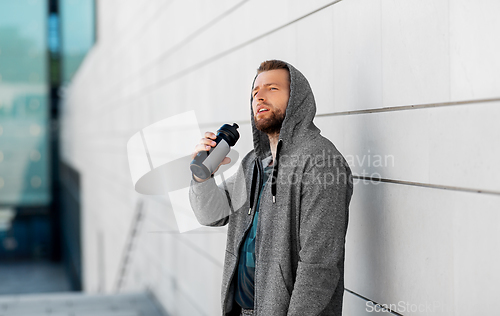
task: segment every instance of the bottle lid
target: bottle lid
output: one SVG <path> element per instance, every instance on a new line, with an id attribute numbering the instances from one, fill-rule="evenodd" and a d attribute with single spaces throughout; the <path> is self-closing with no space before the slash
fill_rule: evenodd
<path id="1" fill-rule="evenodd" d="M 219 134 L 227 141 L 230 146 L 234 146 L 235 144 L 238 140 L 240 136 L 237 130 L 240 127 L 235 123 L 233 123 L 233 125 L 228 124 L 224 124 L 217 132 Z"/>

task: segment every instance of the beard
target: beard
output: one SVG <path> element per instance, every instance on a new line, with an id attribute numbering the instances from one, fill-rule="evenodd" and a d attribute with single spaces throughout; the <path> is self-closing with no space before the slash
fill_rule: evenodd
<path id="1" fill-rule="evenodd" d="M 276 112 L 269 110 L 270 113 L 269 113 L 268 117 L 255 121 L 255 125 L 257 129 L 265 133 L 270 135 L 279 134 L 283 122 L 285 117 L 285 113 L 281 112 Z"/>

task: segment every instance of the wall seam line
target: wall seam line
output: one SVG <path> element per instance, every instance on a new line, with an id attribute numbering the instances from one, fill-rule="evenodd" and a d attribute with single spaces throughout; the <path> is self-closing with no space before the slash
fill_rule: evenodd
<path id="1" fill-rule="evenodd" d="M 418 182 L 399 180 L 392 179 L 371 177 L 365 176 L 361 176 L 353 174 L 353 178 L 366 181 L 380 182 L 405 185 L 422 187 L 436 189 L 442 189 L 446 190 L 473 193 L 478 193 L 494 195 L 500 195 L 499 191 L 488 190 L 460 187 L 443 185 L 435 184 L 430 184 Z"/>
<path id="2" fill-rule="evenodd" d="M 337 116 L 356 115 L 361 114 L 380 113 L 397 111 L 412 110 L 422 109 L 427 108 L 435 108 L 452 106 L 473 104 L 484 103 L 496 102 L 500 102 L 500 98 L 492 98 L 488 99 L 466 100 L 449 102 L 433 103 L 425 104 L 407 105 L 377 108 L 368 109 L 360 110 L 344 111 L 327 113 L 318 114 L 314 117 L 328 117 Z M 205 127 L 218 126 L 228 123 L 220 121 L 222 122 L 204 123 L 199 123 L 199 127 Z M 241 120 L 237 122 L 239 125 L 244 124 L 250 124 L 250 120 Z"/>
<path id="3" fill-rule="evenodd" d="M 146 87 L 138 93 L 125 97 L 125 99 L 133 100 L 138 98 L 182 77 L 194 71 L 210 64 L 215 61 L 240 49 L 258 40 L 276 32 L 326 8 L 342 1 L 343 0 L 336 0 L 323 6 L 293 20 L 271 30 L 255 37 L 247 41 L 228 49 L 188 67 L 180 71 L 158 81 Z M 108 103 L 119 103 L 120 99 L 114 100 Z M 108 109 L 104 105 L 103 110 Z M 113 111 L 112 107 L 109 111 Z M 139 76 L 142 73 L 138 73 Z M 97 114 L 101 116 L 101 113 Z"/>
<path id="4" fill-rule="evenodd" d="M 363 114 L 374 113 L 387 112 L 408 110 L 428 108 L 443 107 L 461 105 L 479 103 L 485 103 L 496 102 L 500 101 L 500 98 L 489 98 L 487 99 L 468 100 L 458 101 L 444 102 L 423 104 L 409 105 L 397 106 L 378 108 L 366 109 L 362 110 L 344 111 L 328 113 L 321 114 L 317 114 L 316 117 L 338 116 L 347 115 Z"/>
<path id="5" fill-rule="evenodd" d="M 224 12 L 208 22 L 187 36 L 179 42 L 162 54 L 152 61 L 148 63 L 145 67 L 141 69 L 132 75 L 129 76 L 121 82 L 107 91 L 104 95 L 108 95 L 114 90 L 121 87 L 123 83 L 130 79 L 136 78 L 142 74 L 156 67 L 158 63 L 162 61 L 169 56 L 190 42 L 195 38 L 223 19 L 225 17 L 231 13 L 236 10 L 244 4 L 250 0 L 243 0 Z"/>
<path id="6" fill-rule="evenodd" d="M 367 302 L 371 302 L 375 305 L 385 309 L 387 309 L 387 311 L 395 315 L 400 316 L 404 316 L 404 315 L 394 311 L 389 308 L 385 307 L 382 305 L 370 299 L 355 292 L 346 288 L 344 288 L 344 290 L 358 297 L 367 301 Z"/>

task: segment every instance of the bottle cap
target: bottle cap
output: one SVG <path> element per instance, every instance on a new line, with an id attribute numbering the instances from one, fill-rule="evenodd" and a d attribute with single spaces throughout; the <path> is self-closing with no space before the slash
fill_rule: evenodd
<path id="1" fill-rule="evenodd" d="M 233 125 L 228 124 L 224 124 L 217 132 L 221 137 L 225 139 L 227 143 L 231 146 L 234 146 L 235 144 L 238 140 L 240 136 L 237 130 L 240 127 L 235 123 L 233 123 Z"/>

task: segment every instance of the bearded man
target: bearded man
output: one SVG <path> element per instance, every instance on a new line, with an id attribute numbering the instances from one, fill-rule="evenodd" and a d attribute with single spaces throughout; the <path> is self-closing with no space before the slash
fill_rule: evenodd
<path id="1" fill-rule="evenodd" d="M 290 64 L 278 60 L 264 61 L 258 69 L 251 91 L 251 119 L 254 147 L 243 159 L 237 173 L 218 187 L 213 178 L 201 179 L 193 175 L 190 190 L 190 203 L 201 225 L 212 226 L 228 225 L 227 242 L 222 287 L 222 315 L 250 315 L 263 316 L 298 315 L 341 315 L 344 287 L 344 271 L 345 239 L 348 221 L 348 211 L 353 189 L 351 171 L 345 159 L 331 142 L 323 136 L 313 122 L 316 111 L 314 97 L 307 79 Z M 207 151 L 216 145 L 214 132 L 206 132 L 193 153 L 193 158 L 201 151 Z M 228 164 L 231 158 L 225 157 L 221 164 Z"/>

